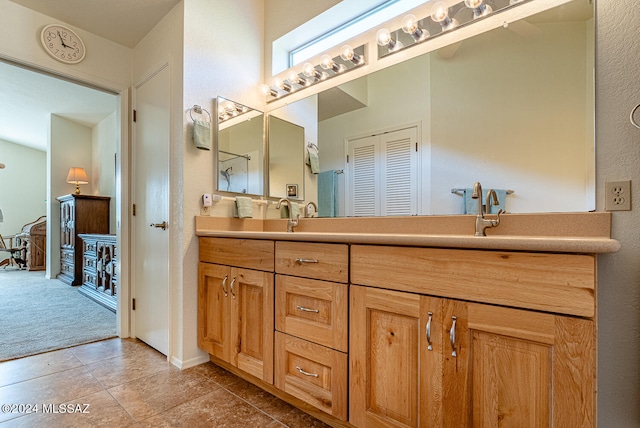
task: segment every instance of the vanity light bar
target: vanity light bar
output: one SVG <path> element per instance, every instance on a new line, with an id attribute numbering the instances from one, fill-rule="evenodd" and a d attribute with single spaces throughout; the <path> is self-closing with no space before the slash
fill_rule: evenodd
<path id="1" fill-rule="evenodd" d="M 291 70 L 287 76 L 287 80 L 275 79 L 271 86 L 264 84 L 260 86 L 260 90 L 267 98 L 267 103 L 288 95 L 296 91 L 313 85 L 338 75 L 344 74 L 365 64 L 365 47 L 362 45 L 354 49 L 348 45 L 344 45 L 340 50 L 340 55 L 335 57 L 326 54 L 321 57 L 321 63 L 316 65 L 309 63 L 305 63 L 300 71 L 295 70 Z"/>
<path id="2" fill-rule="evenodd" d="M 474 21 L 533 0 L 493 0 L 490 6 L 486 0 L 464 0 L 449 7 L 446 1 L 438 1 L 432 4 L 429 16 L 419 19 L 412 15 L 405 16 L 402 21 L 402 28 L 392 31 L 382 27 L 377 34 L 378 58 L 382 58 L 445 33 L 470 24 Z"/>
<path id="3" fill-rule="evenodd" d="M 225 121 L 239 116 L 247 112 L 251 111 L 251 109 L 241 104 L 228 100 L 226 100 L 218 106 L 218 123 L 221 123 Z"/>

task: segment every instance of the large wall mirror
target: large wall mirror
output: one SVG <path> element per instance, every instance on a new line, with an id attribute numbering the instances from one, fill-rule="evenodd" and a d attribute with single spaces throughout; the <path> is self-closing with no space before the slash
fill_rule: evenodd
<path id="1" fill-rule="evenodd" d="M 218 191 L 260 196 L 264 195 L 264 116 L 262 112 L 225 98 L 219 96 L 216 101 L 217 115 L 217 156 L 218 170 L 217 187 Z"/>
<path id="2" fill-rule="evenodd" d="M 284 198 L 296 200 L 304 200 L 304 181 L 305 131 L 304 127 L 270 114 L 267 118 L 269 181 L 269 197 Z"/>
<path id="3" fill-rule="evenodd" d="M 563 5 L 424 55 L 411 59 L 284 107 L 290 114 L 298 109 L 316 122 L 320 164 L 319 188 L 334 189 L 331 198 L 335 206 L 330 215 L 448 215 L 466 213 L 465 190 L 479 180 L 484 187 L 513 192 L 503 201 L 508 212 L 575 212 L 595 210 L 594 101 L 594 33 L 593 6 L 589 0 L 574 0 Z M 334 180 L 335 184 L 327 187 L 321 181 Z M 268 113 L 277 116 L 281 108 Z"/>

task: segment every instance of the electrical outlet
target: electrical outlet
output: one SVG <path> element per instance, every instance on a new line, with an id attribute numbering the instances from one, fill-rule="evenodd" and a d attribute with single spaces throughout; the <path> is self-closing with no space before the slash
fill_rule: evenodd
<path id="1" fill-rule="evenodd" d="M 605 211 L 626 211 L 631 210 L 631 180 L 627 181 L 605 182 Z"/>

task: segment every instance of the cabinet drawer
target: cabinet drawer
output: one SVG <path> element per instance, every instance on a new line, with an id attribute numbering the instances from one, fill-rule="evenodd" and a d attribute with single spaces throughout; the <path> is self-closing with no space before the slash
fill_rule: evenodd
<path id="1" fill-rule="evenodd" d="M 343 421 L 347 420 L 347 355 L 338 351 L 281 333 L 276 331 L 275 342 L 276 354 L 275 385 L 280 389 Z"/>
<path id="2" fill-rule="evenodd" d="M 347 283 L 348 281 L 348 246 L 343 244 L 329 244 L 297 242 L 280 241 L 276 243 L 276 272 L 295 276 Z"/>
<path id="3" fill-rule="evenodd" d="M 280 275 L 276 275 L 276 329 L 285 333 L 315 342 L 344 352 L 348 352 L 348 285 L 344 284 Z"/>
<path id="4" fill-rule="evenodd" d="M 246 268 L 264 271 L 274 271 L 274 241 L 260 240 L 201 237 L 199 240 L 199 261 L 204 262 Z"/>
<path id="5" fill-rule="evenodd" d="M 593 317 L 595 313 L 595 257 L 590 255 L 442 249 L 353 245 L 351 249 L 351 283 L 487 303 L 587 317 Z"/>

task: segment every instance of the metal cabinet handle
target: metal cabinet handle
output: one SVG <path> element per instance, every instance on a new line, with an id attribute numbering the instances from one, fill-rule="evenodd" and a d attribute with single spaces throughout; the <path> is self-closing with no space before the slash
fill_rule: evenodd
<path id="1" fill-rule="evenodd" d="M 227 293 L 226 285 L 228 278 L 228 277 L 226 274 L 223 280 L 221 285 L 225 297 L 229 296 L 228 295 L 228 291 Z"/>
<path id="2" fill-rule="evenodd" d="M 310 259 L 296 258 L 295 262 L 299 264 L 306 263 L 319 263 L 319 260 L 315 259 Z"/>
<path id="3" fill-rule="evenodd" d="M 296 368 L 299 372 L 300 373 L 306 376 L 315 377 L 316 379 L 319 375 L 315 373 L 311 373 L 304 371 L 301 367 L 297 366 L 296 367 Z"/>
<path id="4" fill-rule="evenodd" d="M 311 309 L 303 307 L 298 305 L 296 308 L 301 311 L 308 312 L 319 313 L 319 310 L 317 309 Z"/>
<path id="5" fill-rule="evenodd" d="M 457 357 L 456 346 L 456 322 L 457 318 L 456 316 L 452 316 L 452 326 L 450 330 L 450 341 L 452 349 L 452 355 L 453 357 Z"/>
<path id="6" fill-rule="evenodd" d="M 230 289 L 232 296 L 233 299 L 237 298 L 236 297 L 236 295 L 234 291 L 234 285 L 236 281 L 236 277 L 234 276 L 230 285 Z"/>
<path id="7" fill-rule="evenodd" d="M 432 312 L 428 312 L 428 320 L 426 326 L 426 337 L 428 345 L 427 349 L 432 352 L 433 348 L 431 341 L 431 326 L 433 314 Z"/>
<path id="8" fill-rule="evenodd" d="M 168 223 L 165 221 L 164 221 L 161 223 L 154 224 L 153 222 L 150 226 L 150 227 L 161 228 L 162 230 L 166 230 L 168 226 Z"/>

